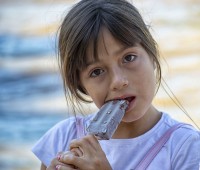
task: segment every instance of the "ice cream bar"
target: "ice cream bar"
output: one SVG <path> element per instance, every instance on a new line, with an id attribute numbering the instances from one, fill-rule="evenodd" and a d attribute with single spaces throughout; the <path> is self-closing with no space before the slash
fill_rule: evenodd
<path id="1" fill-rule="evenodd" d="M 96 136 L 101 139 L 110 139 L 114 133 L 122 119 L 124 115 L 129 102 L 125 100 L 112 100 L 114 101 L 110 101 L 103 105 L 93 119 L 87 128 L 87 132 Z"/>

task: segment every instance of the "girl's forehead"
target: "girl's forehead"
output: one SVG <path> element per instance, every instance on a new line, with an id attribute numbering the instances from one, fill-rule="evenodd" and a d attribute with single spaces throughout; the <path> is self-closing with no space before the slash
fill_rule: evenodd
<path id="1" fill-rule="evenodd" d="M 115 51 L 117 52 L 127 48 L 129 47 L 131 47 L 126 44 L 120 41 L 115 37 L 114 37 L 108 29 L 103 27 L 104 28 L 101 28 L 98 35 L 96 39 L 90 39 L 89 44 L 86 50 L 86 59 L 89 60 L 94 60 L 94 61 L 98 60 L 100 54 L 101 55 L 103 53 L 107 53 L 108 55 L 111 51 Z"/>
<path id="2" fill-rule="evenodd" d="M 123 51 L 129 48 L 138 46 L 142 42 L 134 37 L 130 38 L 130 36 L 128 37 L 125 35 L 119 33 L 115 36 L 113 35 L 115 35 L 112 31 L 109 31 L 107 27 L 103 26 L 102 26 L 99 31 L 98 34 L 94 35 L 89 39 L 87 49 L 86 47 L 85 55 L 86 53 L 84 64 L 84 68 L 87 67 L 93 63 L 100 61 L 100 56 L 104 55 L 109 56 L 109 55 L 113 56 L 121 54 Z"/>

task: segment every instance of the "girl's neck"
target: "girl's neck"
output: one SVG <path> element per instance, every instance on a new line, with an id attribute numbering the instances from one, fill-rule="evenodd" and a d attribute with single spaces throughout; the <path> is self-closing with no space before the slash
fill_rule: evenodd
<path id="1" fill-rule="evenodd" d="M 155 126 L 158 121 L 159 121 L 161 117 L 161 113 L 152 106 L 149 110 L 143 117 L 136 121 L 132 122 L 122 122 L 118 127 L 118 128 L 114 134 L 112 138 L 115 139 L 123 139 L 134 138 L 139 136 L 145 133 Z"/>

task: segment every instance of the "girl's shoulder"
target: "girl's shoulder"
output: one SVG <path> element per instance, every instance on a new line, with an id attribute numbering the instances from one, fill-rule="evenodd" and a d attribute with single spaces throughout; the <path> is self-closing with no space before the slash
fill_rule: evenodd
<path id="1" fill-rule="evenodd" d="M 61 133 L 63 132 L 65 134 L 69 135 L 69 133 L 67 134 L 66 132 L 76 133 L 77 129 L 77 122 L 79 121 L 83 121 L 84 126 L 88 124 L 93 116 L 93 114 L 89 114 L 91 115 L 84 115 L 72 116 L 61 121 L 54 125 L 48 132 L 57 132 Z"/>
<path id="2" fill-rule="evenodd" d="M 178 129 L 173 132 L 170 139 L 174 141 L 175 144 L 182 143 L 180 142 L 184 143 L 187 140 L 193 140 L 198 139 L 196 140 L 200 142 L 200 131 L 198 130 L 193 126 L 187 123 L 181 122 L 178 121 L 172 118 L 169 114 L 163 112 L 162 128 L 165 132 L 167 128 L 168 129 L 179 123 L 179 124 L 183 124 Z"/>
<path id="3" fill-rule="evenodd" d="M 198 136 L 200 133 L 200 131 L 190 124 L 183 122 L 180 122 L 172 118 L 169 114 L 165 113 L 163 113 L 163 119 L 162 123 L 164 124 L 165 128 L 169 128 L 179 123 L 180 125 L 180 123 L 183 125 L 176 131 L 174 132 L 178 134 L 179 133 L 183 134 L 182 133 L 190 135 L 190 134 L 194 134 Z"/>
<path id="4" fill-rule="evenodd" d="M 170 169 L 195 169 L 199 168 L 200 158 L 199 149 L 200 151 L 200 131 L 195 128 L 191 125 L 186 123 L 177 121 L 168 114 L 167 113 L 163 113 L 161 119 L 156 126 L 158 126 L 157 127 L 154 132 L 157 136 L 160 135 L 160 137 L 159 138 L 163 136 L 168 130 L 172 128 L 178 124 L 182 125 L 174 131 L 173 132 L 158 154 L 155 160 L 155 162 L 159 162 L 161 158 L 166 160 L 166 166 Z"/>
<path id="5" fill-rule="evenodd" d="M 183 124 L 181 127 L 174 131 L 166 145 L 166 148 L 168 148 L 168 152 L 171 156 L 171 163 L 172 169 L 197 169 L 199 168 L 200 158 L 199 149 L 200 151 L 200 131 L 196 129 L 196 128 L 189 124 L 180 122 Z M 174 124 L 180 123 L 169 116 L 165 114 L 166 118 L 165 122 L 167 126 L 171 126 Z"/>

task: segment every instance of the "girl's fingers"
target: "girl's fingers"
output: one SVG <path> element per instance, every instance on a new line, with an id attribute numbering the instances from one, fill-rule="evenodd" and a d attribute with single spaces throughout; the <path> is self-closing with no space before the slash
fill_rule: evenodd
<path id="1" fill-rule="evenodd" d="M 108 169 L 110 170 L 112 168 L 111 167 L 107 159 L 105 154 L 102 149 L 96 137 L 92 135 L 88 135 L 80 139 L 73 140 L 70 145 L 70 150 L 72 153 L 75 152 L 75 154 L 73 154 L 63 153 L 61 157 L 60 156 L 60 161 L 66 164 L 73 165 L 77 167 L 82 170 L 95 169 L 103 170 Z"/>
<path id="2" fill-rule="evenodd" d="M 71 148 L 73 149 L 69 150 L 75 154 L 75 156 L 80 156 L 78 157 L 83 156 L 83 153 L 80 148 Z"/>
<path id="3" fill-rule="evenodd" d="M 74 170 L 77 168 L 73 165 L 72 165 L 61 162 L 61 156 L 64 155 L 75 155 L 75 153 L 73 152 L 68 151 L 66 152 L 59 152 L 57 156 L 57 157 L 52 160 L 50 166 L 46 169 L 49 170 Z"/>
<path id="4" fill-rule="evenodd" d="M 101 148 L 97 139 L 94 135 L 88 135 L 84 137 L 79 139 L 73 140 L 70 144 L 70 150 L 74 148 L 79 148 L 82 152 L 83 154 L 83 150 L 88 150 L 89 148 L 89 150 L 93 149 L 96 150 Z"/>
<path id="5" fill-rule="evenodd" d="M 76 170 L 78 169 L 73 166 L 69 166 L 57 165 L 54 170 Z"/>
<path id="6" fill-rule="evenodd" d="M 105 155 L 103 154 L 98 154 L 100 155 L 95 155 L 91 156 L 91 154 L 89 157 L 81 156 L 81 157 L 73 155 L 64 155 L 61 157 L 61 161 L 66 163 L 67 164 L 71 164 L 76 166 L 74 167 L 78 167 L 78 169 L 85 170 L 92 169 L 105 170 L 112 170 L 112 169 Z"/>
<path id="7" fill-rule="evenodd" d="M 60 162 L 59 162 L 58 158 L 54 158 L 51 162 L 50 167 L 54 167 L 55 169 L 56 165 L 60 164 L 64 164 Z"/>
<path id="8" fill-rule="evenodd" d="M 84 162 L 80 161 L 82 160 L 81 157 L 73 155 L 63 155 L 61 158 L 61 162 L 65 162 L 66 164 L 73 165 L 77 165 L 73 167 L 81 167 L 82 164 L 82 167 Z"/>

